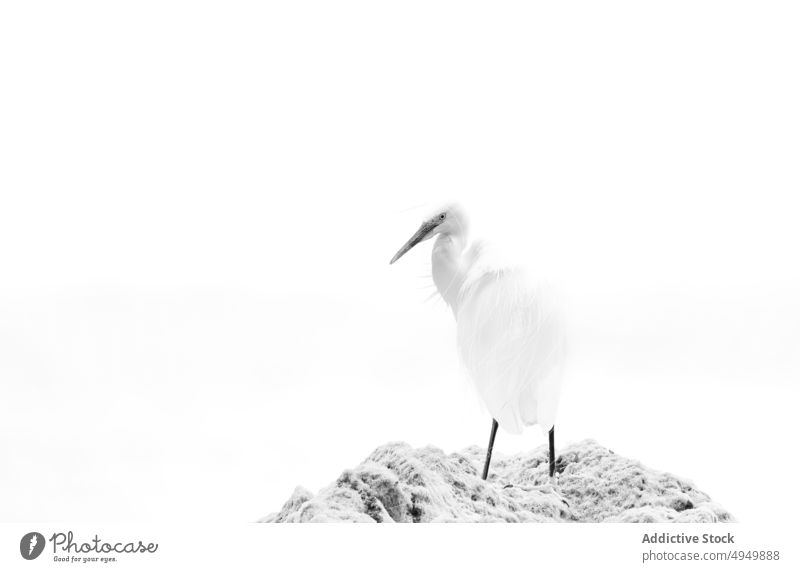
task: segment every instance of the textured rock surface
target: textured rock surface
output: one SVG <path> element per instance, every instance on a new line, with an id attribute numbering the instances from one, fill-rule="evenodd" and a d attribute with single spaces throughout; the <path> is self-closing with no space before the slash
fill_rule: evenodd
<path id="1" fill-rule="evenodd" d="M 475 447 L 448 455 L 433 447 L 414 449 L 403 443 L 391 443 L 380 447 L 355 469 L 346 471 L 333 483 L 315 495 L 299 486 L 280 511 L 265 518 L 260 522 L 673 522 L 726 522 L 734 520 L 731 515 L 688 481 L 672 475 L 646 468 L 636 461 L 624 458 L 588 439 L 560 451 L 555 479 L 549 479 L 545 447 L 511 457 L 494 456 L 489 481 L 479 479 L 485 450 Z"/>

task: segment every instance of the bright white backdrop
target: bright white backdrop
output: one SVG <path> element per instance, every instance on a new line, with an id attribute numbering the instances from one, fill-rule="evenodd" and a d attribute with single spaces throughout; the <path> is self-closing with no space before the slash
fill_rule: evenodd
<path id="1" fill-rule="evenodd" d="M 560 442 L 592 438 L 620 453 L 690 478 L 744 521 L 776 520 L 791 512 L 781 491 L 794 489 L 795 412 L 800 378 L 800 321 L 797 206 L 800 115 L 798 14 L 790 2 L 690 2 L 652 6 L 637 2 L 536 4 L 455 2 L 225 3 L 138 2 L 125 7 L 98 2 L 4 5 L 0 10 L 0 362 L 0 520 L 253 520 L 280 507 L 297 483 L 316 491 L 388 439 L 454 450 L 487 441 L 489 420 L 458 375 L 452 316 L 431 294 L 427 244 L 389 268 L 388 259 L 442 198 L 456 198 L 475 214 L 475 225 L 518 260 L 537 265 L 562 284 L 568 301 L 572 352 L 557 431 Z M 544 443 L 536 428 L 519 439 L 500 433 L 497 449 L 510 453 Z"/>

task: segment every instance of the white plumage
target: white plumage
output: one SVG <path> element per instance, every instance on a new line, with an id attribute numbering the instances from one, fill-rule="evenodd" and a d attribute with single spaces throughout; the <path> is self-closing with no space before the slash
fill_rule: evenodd
<path id="1" fill-rule="evenodd" d="M 439 293 L 452 310 L 457 323 L 457 340 L 459 355 L 468 376 L 489 412 L 502 428 L 511 433 L 520 433 L 524 426 L 537 424 L 546 432 L 554 425 L 563 370 L 564 352 L 564 330 L 557 300 L 545 283 L 531 280 L 523 269 L 502 264 L 486 243 L 476 242 L 468 246 L 468 220 L 460 207 L 453 205 L 438 211 L 423 222 L 419 229 L 392 259 L 392 263 L 419 242 L 437 236 L 432 253 L 432 275 Z"/>
<path id="2" fill-rule="evenodd" d="M 525 425 L 539 424 L 545 432 L 554 426 L 562 370 L 563 340 L 560 321 L 550 307 L 544 289 L 532 287 L 520 269 L 505 269 L 482 273 L 478 278 L 466 282 L 462 288 L 459 307 L 456 315 L 457 323 L 459 355 L 484 404 L 502 428 L 511 433 L 520 433 Z"/>

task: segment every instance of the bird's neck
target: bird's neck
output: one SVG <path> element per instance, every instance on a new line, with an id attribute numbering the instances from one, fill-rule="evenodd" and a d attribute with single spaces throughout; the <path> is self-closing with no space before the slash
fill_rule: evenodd
<path id="1" fill-rule="evenodd" d="M 463 256 L 466 240 L 464 236 L 456 234 L 440 234 L 436 240 L 432 252 L 432 274 L 434 282 L 439 293 L 444 300 L 451 308 L 454 314 L 458 312 L 458 295 L 463 284 L 465 271 L 463 263 Z"/>

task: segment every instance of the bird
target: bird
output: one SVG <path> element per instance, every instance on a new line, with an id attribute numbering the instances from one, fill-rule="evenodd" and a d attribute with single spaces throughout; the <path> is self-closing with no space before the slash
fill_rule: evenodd
<path id="1" fill-rule="evenodd" d="M 458 355 L 465 371 L 493 420 L 481 479 L 487 480 L 498 426 L 511 434 L 520 434 L 525 426 L 539 425 L 548 438 L 550 478 L 555 475 L 555 420 L 564 370 L 565 352 L 565 331 L 559 298 L 545 280 L 533 280 L 524 267 L 503 262 L 488 242 L 481 240 L 470 240 L 470 226 L 466 212 L 459 204 L 454 203 L 438 209 L 424 219 L 420 226 L 390 260 L 390 266 L 420 243 L 436 237 L 431 254 L 432 276 L 437 292 L 451 310 L 456 321 Z"/>

